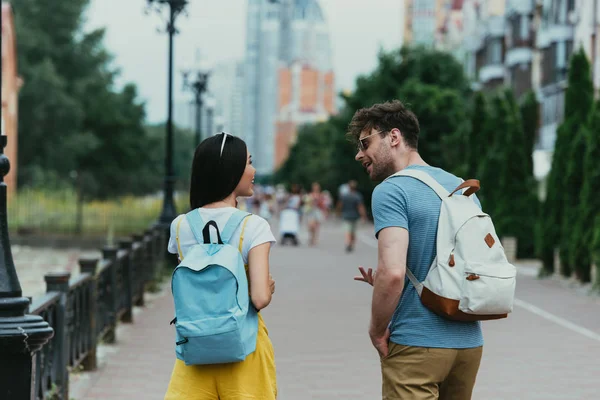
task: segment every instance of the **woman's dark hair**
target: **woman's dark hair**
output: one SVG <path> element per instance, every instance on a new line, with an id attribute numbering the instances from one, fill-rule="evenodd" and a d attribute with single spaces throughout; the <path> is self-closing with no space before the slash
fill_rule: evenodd
<path id="1" fill-rule="evenodd" d="M 204 139 L 196 149 L 192 165 L 190 187 L 190 205 L 192 210 L 211 203 L 223 200 L 234 191 L 243 175 L 247 164 L 247 147 L 243 139 L 223 133 Z M 221 150 L 224 134 L 226 136 L 222 154 Z"/>

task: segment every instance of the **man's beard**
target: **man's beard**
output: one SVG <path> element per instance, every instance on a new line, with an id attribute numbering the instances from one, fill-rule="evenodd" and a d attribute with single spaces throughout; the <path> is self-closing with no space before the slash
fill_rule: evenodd
<path id="1" fill-rule="evenodd" d="M 378 157 L 379 161 L 372 164 L 372 170 L 371 179 L 376 182 L 380 182 L 384 180 L 396 172 L 394 166 L 393 159 L 389 153 L 385 148 L 381 147 L 378 152 Z"/>

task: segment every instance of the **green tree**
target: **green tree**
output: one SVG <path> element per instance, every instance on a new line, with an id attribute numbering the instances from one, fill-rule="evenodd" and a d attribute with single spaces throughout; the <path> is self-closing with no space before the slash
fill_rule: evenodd
<path id="1" fill-rule="evenodd" d="M 164 147 L 166 125 L 163 123 L 159 124 L 146 126 L 147 138 L 144 151 L 147 158 L 143 164 L 142 168 L 143 170 L 136 179 L 141 179 L 139 193 L 147 193 L 153 191 L 161 191 L 164 183 L 165 167 L 164 163 L 165 155 L 165 145 Z M 194 132 L 188 129 L 184 129 L 174 126 L 173 132 L 174 138 L 173 161 L 173 167 L 177 180 L 175 189 L 186 193 L 189 189 L 192 162 L 194 154 L 195 142 L 195 136 Z"/>
<path id="2" fill-rule="evenodd" d="M 467 160 L 464 154 L 464 139 L 467 134 L 466 102 L 458 91 L 435 85 L 422 83 L 414 79 L 410 79 L 398 91 L 397 98 L 405 99 L 413 112 L 417 115 L 420 124 L 419 143 L 419 152 L 425 161 L 460 175 L 464 173 Z"/>
<path id="3" fill-rule="evenodd" d="M 483 92 L 477 92 L 474 97 L 471 115 L 471 125 L 469 131 L 466 148 L 467 152 L 467 173 L 468 177 L 477 178 L 481 170 L 481 166 L 485 161 L 490 150 L 490 142 L 493 137 L 488 129 L 490 122 L 490 117 L 488 107 L 487 100 Z"/>
<path id="4" fill-rule="evenodd" d="M 305 188 L 309 188 L 313 181 L 318 181 L 324 188 L 331 189 L 332 179 L 331 157 L 330 155 L 332 147 L 327 144 L 331 141 L 331 136 L 335 131 L 329 122 L 319 123 L 320 124 L 302 126 L 299 130 L 297 141 L 290 151 L 289 157 L 276 175 L 276 180 L 288 184 L 297 183 Z"/>
<path id="5" fill-rule="evenodd" d="M 538 254 L 548 272 L 553 270 L 553 254 L 556 247 L 560 247 L 561 273 L 566 276 L 570 275 L 573 269 L 570 257 L 568 235 L 570 231 L 569 227 L 563 227 L 564 224 L 573 224 L 566 218 L 573 215 L 571 209 L 578 201 L 582 183 L 574 174 L 581 173 L 575 164 L 581 164 L 582 153 L 577 153 L 582 141 L 574 136 L 583 134 L 581 127 L 587 123 L 593 103 L 593 85 L 591 80 L 589 63 L 584 52 L 581 50 L 571 57 L 568 78 L 568 84 L 565 97 L 565 120 L 558 129 L 551 169 L 548 178 L 546 199 L 543 206 L 541 224 L 538 230 Z"/>
<path id="6" fill-rule="evenodd" d="M 589 282 L 591 278 L 591 265 L 595 250 L 593 244 L 595 227 L 593 223 L 600 215 L 600 178 L 600 165 L 598 161 L 600 157 L 600 101 L 597 101 L 593 110 L 588 127 L 581 129 L 581 134 L 576 137 L 584 142 L 572 147 L 573 152 L 580 150 L 584 152 L 584 160 L 582 166 L 581 177 L 583 182 L 580 197 L 579 205 L 570 209 L 574 224 L 570 238 L 570 249 L 571 263 L 574 267 L 578 277 L 585 282 Z M 573 155 L 581 158 L 581 153 L 577 153 Z M 573 175 L 579 171 L 571 171 Z"/>
<path id="7" fill-rule="evenodd" d="M 527 168 L 528 174 L 533 175 L 533 154 L 535 142 L 537 138 L 537 134 L 539 123 L 539 106 L 534 92 L 530 91 L 525 95 L 520 107 L 521 118 L 525 142 L 525 147 L 528 163 Z"/>
<path id="8" fill-rule="evenodd" d="M 66 182 L 74 175 L 81 202 L 86 197 L 104 197 L 128 193 L 141 165 L 139 149 L 146 141 L 143 121 L 145 117 L 144 104 L 138 101 L 135 86 L 127 84 L 120 92 L 113 88 L 117 72 L 111 65 L 112 58 L 103 45 L 104 29 L 97 29 L 86 33 L 83 29 L 83 15 L 90 0 L 58 0 L 50 2 L 31 0 L 14 0 L 15 25 L 19 42 L 18 60 L 20 74 L 25 79 L 19 100 L 19 180 L 26 185 L 37 184 L 36 180 L 54 177 Z"/>
<path id="9" fill-rule="evenodd" d="M 494 126 L 494 134 L 490 134 L 488 138 L 488 148 L 484 157 L 480 159 L 480 165 L 478 171 L 478 176 L 481 183 L 481 189 L 477 194 L 482 204 L 483 210 L 493 218 L 496 225 L 501 221 L 497 220 L 502 193 L 502 184 L 501 180 L 505 161 L 505 147 L 508 143 L 506 133 L 510 131 L 509 110 L 507 105 L 501 93 L 495 93 L 491 96 L 490 103 L 489 126 Z M 502 230 L 501 227 L 496 226 L 500 234 Z"/>
<path id="10" fill-rule="evenodd" d="M 537 195 L 537 185 L 531 166 L 532 157 L 523 130 L 523 124 L 520 111 L 512 92 L 508 90 L 503 93 L 502 107 L 508 107 L 504 112 L 507 116 L 506 125 L 506 131 L 500 131 L 500 145 L 499 152 L 503 153 L 499 179 L 499 197 L 497 206 L 499 230 L 502 235 L 516 237 L 518 241 L 518 257 L 531 257 L 534 252 L 534 234 L 536 219 L 536 213 L 539 207 Z"/>

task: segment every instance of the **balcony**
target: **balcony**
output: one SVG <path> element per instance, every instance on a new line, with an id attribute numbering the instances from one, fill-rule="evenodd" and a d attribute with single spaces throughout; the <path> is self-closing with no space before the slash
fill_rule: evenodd
<path id="1" fill-rule="evenodd" d="M 531 48 L 520 47 L 518 48 L 512 48 L 508 49 L 505 56 L 506 58 L 506 66 L 510 67 L 518 64 L 531 63 L 533 54 Z"/>
<path id="2" fill-rule="evenodd" d="M 490 81 L 500 79 L 504 80 L 505 72 L 504 65 L 500 64 L 489 64 L 482 67 L 479 71 L 479 81 L 484 84 Z"/>
<path id="3" fill-rule="evenodd" d="M 533 12 L 534 8 L 534 1 L 530 0 L 508 0 L 507 9 L 508 13 L 513 12 L 520 14 L 528 14 Z"/>
<path id="4" fill-rule="evenodd" d="M 555 42 L 568 41 L 573 39 L 574 34 L 574 30 L 573 26 L 565 25 L 552 25 L 544 29 L 540 29 L 537 33 L 536 42 L 536 48 L 544 48 Z"/>

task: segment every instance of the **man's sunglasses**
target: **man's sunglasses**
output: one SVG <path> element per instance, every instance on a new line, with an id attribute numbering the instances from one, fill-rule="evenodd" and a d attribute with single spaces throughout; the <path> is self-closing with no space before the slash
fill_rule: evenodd
<path id="1" fill-rule="evenodd" d="M 384 133 L 386 131 L 379 131 L 364 137 L 358 140 L 358 150 L 363 152 L 368 149 L 369 143 L 369 142 L 365 140 L 375 135 Z"/>

